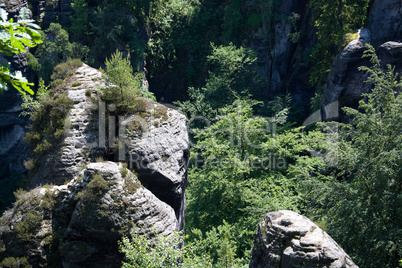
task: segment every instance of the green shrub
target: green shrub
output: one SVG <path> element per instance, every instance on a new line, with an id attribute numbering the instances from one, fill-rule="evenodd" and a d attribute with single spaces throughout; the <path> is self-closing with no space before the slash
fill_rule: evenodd
<path id="1" fill-rule="evenodd" d="M 22 220 L 15 225 L 15 231 L 17 235 L 17 238 L 22 240 L 25 241 L 30 241 L 32 238 L 34 234 L 40 226 L 42 221 L 42 217 L 38 212 L 34 210 L 35 211 L 27 211 L 23 216 Z"/>
<path id="2" fill-rule="evenodd" d="M 32 266 L 28 263 L 28 262 L 26 257 L 18 257 L 16 258 L 12 257 L 8 257 L 10 258 L 5 258 L 4 260 L 0 262 L 0 267 L 7 268 L 28 268 Z"/>
<path id="3" fill-rule="evenodd" d="M 55 66 L 55 67 L 51 76 L 51 80 L 54 81 L 58 79 L 64 80 L 67 76 L 72 75 L 77 68 L 81 67 L 83 63 L 80 59 L 72 59 L 68 58 L 66 62 L 63 62 Z"/>
<path id="4" fill-rule="evenodd" d="M 27 170 L 33 170 L 38 166 L 37 162 L 33 159 L 31 158 L 29 158 L 23 162 L 24 165 Z"/>
<path id="5" fill-rule="evenodd" d="M 123 168 L 120 169 L 120 172 L 123 178 L 125 178 L 126 177 L 128 173 L 128 169 L 123 167 Z"/>
<path id="6" fill-rule="evenodd" d="M 47 152 L 52 148 L 52 144 L 50 143 L 45 139 L 42 143 L 39 144 L 35 147 L 34 152 L 39 155 L 42 155 Z"/>
<path id="7" fill-rule="evenodd" d="M 208 256 L 203 256 L 199 257 L 192 252 L 192 248 L 181 248 L 179 245 L 183 242 L 181 233 L 176 232 L 170 236 L 164 236 L 161 234 L 153 234 L 156 238 L 157 242 L 154 242 L 145 236 L 133 233 L 131 239 L 124 237 L 119 244 L 120 252 L 124 253 L 125 259 L 123 263 L 123 267 L 131 268 L 138 267 L 156 268 L 163 267 L 188 267 L 197 268 L 212 267 L 212 264 Z"/>
<path id="8" fill-rule="evenodd" d="M 72 83 L 72 87 L 77 87 L 81 85 L 82 85 L 82 83 L 77 81 Z"/>
<path id="9" fill-rule="evenodd" d="M 86 89 L 85 94 L 85 96 L 90 97 L 91 97 L 92 93 L 93 92 L 89 89 Z"/>
<path id="10" fill-rule="evenodd" d="M 105 181 L 101 175 L 97 174 L 96 174 L 84 189 L 75 196 L 75 200 L 80 200 L 84 202 L 94 203 L 98 201 L 100 196 L 109 188 L 109 184 Z"/>

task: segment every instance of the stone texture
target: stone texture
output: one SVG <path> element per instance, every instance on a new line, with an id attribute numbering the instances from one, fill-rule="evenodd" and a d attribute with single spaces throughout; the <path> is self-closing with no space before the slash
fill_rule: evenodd
<path id="1" fill-rule="evenodd" d="M 341 108 L 346 106 L 356 108 L 358 107 L 358 102 L 361 98 L 361 94 L 370 92 L 371 85 L 365 83 L 367 77 L 367 73 L 357 70 L 361 66 L 370 66 L 369 58 L 362 58 L 363 53 L 367 48 L 364 43 L 358 40 L 351 41 L 336 58 L 329 73 L 327 81 L 324 89 L 323 98 L 321 106 L 321 115 L 323 120 L 337 120 L 345 122 L 349 119 L 342 113 Z M 395 66 L 395 72 L 402 73 L 402 43 L 393 41 L 389 41 L 381 45 L 376 52 L 385 70 L 388 64 Z"/>
<path id="2" fill-rule="evenodd" d="M 111 106 L 98 101 L 97 88 L 104 85 L 100 72 L 84 64 L 70 77 L 66 80 L 62 86 L 68 93 L 68 97 L 74 101 L 73 107 L 67 117 L 66 137 L 56 149 L 42 157 L 38 168 L 30 174 L 29 188 L 33 188 L 41 184 L 50 183 L 60 185 L 78 175 L 82 166 L 99 156 L 111 160 L 130 163 L 130 168 L 135 170 L 144 186 L 173 208 L 179 221 L 178 230 L 184 229 L 185 195 L 189 154 L 189 144 L 185 117 L 175 110 L 145 98 L 138 98 L 138 112 L 125 116 L 113 115 L 113 110 Z M 119 147 L 115 152 L 113 149 L 116 137 L 124 146 Z M 86 90 L 91 90 L 91 97 L 86 96 Z M 72 83 L 82 83 L 73 88 Z"/>
<path id="3" fill-rule="evenodd" d="M 130 164 L 136 171 L 140 180 L 146 188 L 150 189 L 156 196 L 173 207 L 179 222 L 179 230 L 184 229 L 185 193 L 189 155 L 189 143 L 185 117 L 177 111 L 147 99 L 141 99 L 144 107 L 144 112 L 130 116 L 121 123 L 121 131 L 125 138 L 125 144 L 128 155 L 126 158 L 130 159 Z"/>
<path id="4" fill-rule="evenodd" d="M 374 0 L 370 11 L 369 18 L 369 23 L 368 27 L 372 34 L 372 41 L 373 45 L 377 48 L 382 44 L 388 41 L 401 41 L 402 35 L 402 2 L 399 0 Z"/>
<path id="5" fill-rule="evenodd" d="M 76 178 L 65 185 L 60 186 L 38 187 L 23 195 L 13 208 L 5 213 L 0 220 L 0 241 L 4 243 L 0 250 L 0 258 L 26 256 L 31 264 L 36 267 L 41 263 L 49 263 L 50 259 L 56 267 L 121 267 L 122 255 L 118 253 L 118 242 L 122 236 L 129 236 L 132 231 L 146 235 L 151 237 L 154 233 L 158 234 L 169 235 L 177 228 L 178 223 L 173 208 L 161 201 L 139 183 L 135 175 L 123 167 L 120 163 L 108 162 L 90 163 Z M 39 223 L 31 219 L 29 223 L 28 236 L 22 236 L 18 226 L 21 222 L 26 221 L 30 211 L 40 218 Z M 95 178 L 98 173 L 102 178 Z M 49 204 L 47 200 L 53 200 Z"/>
<path id="6" fill-rule="evenodd" d="M 98 143 L 99 132 L 97 110 L 98 101 L 94 101 L 97 95 L 98 87 L 103 86 L 104 82 L 101 79 L 101 72 L 83 63 L 83 66 L 77 69 L 75 73 L 66 80 L 62 86 L 68 93 L 68 97 L 74 101 L 73 107 L 67 116 L 66 137 L 60 145 L 56 146 L 57 149 L 46 155 L 41 159 L 39 167 L 30 174 L 29 188 L 33 188 L 41 184 L 50 183 L 59 185 L 74 178 L 79 173 L 81 166 L 88 162 L 91 156 L 95 157 L 98 151 L 105 151 L 105 147 L 99 149 L 99 141 Z M 88 89 L 91 93 L 92 98 L 85 95 Z M 82 83 L 79 86 L 73 87 L 74 82 Z"/>
<path id="7" fill-rule="evenodd" d="M 358 70 L 358 67 L 369 64 L 368 58 L 362 59 L 363 52 L 368 49 L 364 44 L 364 43 L 357 40 L 354 40 L 350 42 L 336 58 L 329 73 L 327 81 L 324 90 L 321 108 L 321 115 L 323 120 L 336 119 L 340 119 L 342 114 L 340 108 L 346 106 L 356 107 L 362 93 L 368 92 L 369 86 L 364 82 L 368 76 L 363 72 Z M 339 110 L 335 111 L 328 110 L 329 106 L 336 101 L 340 101 L 337 106 Z"/>
<path id="8" fill-rule="evenodd" d="M 280 211 L 268 213 L 258 228 L 253 249 L 249 268 L 275 268 L 279 267 L 284 268 L 318 267 L 335 268 L 357 267 L 351 259 L 335 241 L 326 233 L 315 224 L 307 218 L 291 211 L 282 210 Z"/>

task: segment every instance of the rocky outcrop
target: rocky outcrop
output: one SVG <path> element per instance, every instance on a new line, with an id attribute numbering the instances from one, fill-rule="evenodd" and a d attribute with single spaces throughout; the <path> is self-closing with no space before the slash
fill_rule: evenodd
<path id="1" fill-rule="evenodd" d="M 250 268 L 278 268 L 321 267 L 336 268 L 357 267 L 351 259 L 335 241 L 326 233 L 315 224 L 307 218 L 291 211 L 282 210 L 280 211 L 268 213 L 258 228 L 252 253 L 252 257 L 250 263 Z"/>
<path id="2" fill-rule="evenodd" d="M 324 120 L 337 119 L 341 119 L 341 112 L 340 108 L 345 106 L 356 107 L 362 93 L 368 92 L 370 86 L 364 82 L 367 77 L 366 72 L 358 71 L 358 67 L 369 64 L 368 58 L 362 59 L 363 52 L 368 49 L 367 48 L 364 43 L 358 40 L 352 40 L 336 58 L 329 73 L 327 81 L 324 90 L 321 108 L 321 115 Z M 337 101 L 339 102 L 337 106 L 332 106 L 330 105 Z M 330 107 L 336 107 L 337 111 L 330 110 Z"/>
<path id="3" fill-rule="evenodd" d="M 376 49 L 382 44 L 388 41 L 402 41 L 402 4 L 400 0 L 375 0 L 372 5 L 369 16 L 369 28 L 372 34 L 372 42 Z"/>
<path id="4" fill-rule="evenodd" d="M 98 108 L 96 99 L 98 87 L 105 85 L 99 71 L 85 64 L 76 70 L 62 85 L 63 90 L 68 91 L 68 97 L 73 100 L 74 104 L 67 117 L 65 125 L 65 139 L 51 152 L 41 157 L 39 166 L 35 171 L 30 173 L 29 187 L 33 188 L 39 185 L 48 183 L 60 185 L 74 178 L 80 171 L 81 167 L 91 160 L 90 155 L 93 159 L 97 156 L 104 156 L 104 154 L 98 154 L 98 151 L 102 151 L 99 147 L 98 136 L 99 138 L 99 128 L 97 112 Z M 105 145 L 103 144 L 103 152 L 105 151 Z"/>
<path id="5" fill-rule="evenodd" d="M 40 158 L 40 165 L 30 175 L 30 188 L 47 183 L 60 185 L 78 175 L 83 165 L 100 157 L 106 159 L 128 163 L 130 168 L 136 171 L 139 179 L 147 189 L 154 193 L 157 197 L 171 206 L 174 210 L 179 222 L 178 229 L 182 230 L 184 226 L 185 192 L 189 154 L 189 143 L 187 135 L 186 118 L 177 111 L 145 98 L 137 98 L 137 112 L 125 116 L 115 115 L 113 105 L 109 105 L 99 100 L 98 88 L 104 86 L 100 71 L 85 65 L 77 69 L 73 75 L 66 79 L 61 87 L 68 92 L 68 97 L 75 102 L 66 119 L 66 136 L 56 149 Z M 118 139 L 121 146 L 115 146 Z"/>
<path id="6" fill-rule="evenodd" d="M 145 187 L 152 191 L 156 196 L 173 207 L 176 213 L 180 230 L 184 228 L 185 194 L 189 156 L 189 144 L 185 116 L 175 110 L 159 104 L 150 100 L 141 98 L 139 99 L 142 112 L 138 114 L 130 116 L 123 121 L 120 126 L 121 132 L 125 138 L 125 144 L 128 155 L 129 162 L 133 169 L 138 173 L 138 177 Z"/>
<path id="7" fill-rule="evenodd" d="M 169 235 L 176 229 L 178 224 L 173 209 L 168 205 L 157 198 L 148 190 L 141 185 L 134 174 L 118 163 L 108 162 L 90 163 L 76 178 L 65 185 L 40 187 L 26 193 L 19 193 L 19 197 L 13 208 L 5 213 L 0 220 L 0 259 L 11 257 L 27 257 L 28 261 L 36 267 L 40 264 L 46 263 L 59 267 L 121 267 L 122 256 L 118 251 L 118 241 L 124 236 L 129 236 L 132 231 L 151 237 L 155 234 Z"/>
<path id="8" fill-rule="evenodd" d="M 348 121 L 342 112 L 341 108 L 346 106 L 356 108 L 358 107 L 358 102 L 361 98 L 362 94 L 370 91 L 371 85 L 365 83 L 368 75 L 364 72 L 357 69 L 361 66 L 370 66 L 369 58 L 362 58 L 364 52 L 367 48 L 364 42 L 357 39 L 350 42 L 336 58 L 329 74 L 324 90 L 321 108 L 321 115 L 323 120 L 333 120 Z M 377 49 L 377 54 L 384 68 L 389 64 L 395 67 L 395 72 L 402 73 L 402 43 L 391 41 L 383 44 Z M 335 111 L 331 110 L 334 108 L 338 110 Z M 337 103 L 336 106 L 331 104 Z"/>

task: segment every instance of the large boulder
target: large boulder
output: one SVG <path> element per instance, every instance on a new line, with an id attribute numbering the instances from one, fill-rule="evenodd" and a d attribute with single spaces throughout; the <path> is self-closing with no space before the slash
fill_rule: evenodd
<path id="1" fill-rule="evenodd" d="M 285 210 L 268 213 L 258 228 L 252 253 L 250 264 L 249 268 L 298 268 L 319 267 L 336 268 L 357 267 L 351 259 L 335 241 L 325 232 L 307 218 L 294 212 Z"/>
<path id="2" fill-rule="evenodd" d="M 357 70 L 361 66 L 371 66 L 370 58 L 362 58 L 364 51 L 368 49 L 364 41 L 359 41 L 362 39 L 357 39 L 350 42 L 336 58 L 329 73 L 327 81 L 324 89 L 321 107 L 321 115 L 323 120 L 331 120 L 348 121 L 347 117 L 342 112 L 341 108 L 346 106 L 348 107 L 357 108 L 359 100 L 362 98 L 362 94 L 370 92 L 371 85 L 365 82 L 368 76 L 367 73 Z M 393 41 L 382 44 L 376 52 L 385 71 L 388 64 L 393 66 L 398 73 L 402 73 L 402 43 Z"/>
<path id="3" fill-rule="evenodd" d="M 129 236 L 132 231 L 151 237 L 155 234 L 171 235 L 176 229 L 178 224 L 173 209 L 165 203 L 161 201 L 139 183 L 135 175 L 125 168 L 121 163 L 107 162 L 90 163 L 80 174 L 66 185 L 39 187 L 25 193 L 20 193 L 18 199 L 13 208 L 5 213 L 0 220 L 0 259 L 11 257 L 26 257 L 31 264 L 35 267 L 42 263 L 52 264 L 56 267 L 120 267 L 123 255 L 118 252 L 118 241 L 124 236 Z"/>

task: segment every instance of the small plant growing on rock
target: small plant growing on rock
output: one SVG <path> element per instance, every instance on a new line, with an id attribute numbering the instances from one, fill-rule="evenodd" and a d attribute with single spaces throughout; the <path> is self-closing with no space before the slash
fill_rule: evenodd
<path id="1" fill-rule="evenodd" d="M 91 97 L 92 93 L 90 89 L 86 89 L 85 94 L 85 96 L 90 97 Z"/>
<path id="2" fill-rule="evenodd" d="M 82 85 L 82 83 L 77 81 L 72 83 L 72 87 L 77 87 L 81 85 Z"/>

